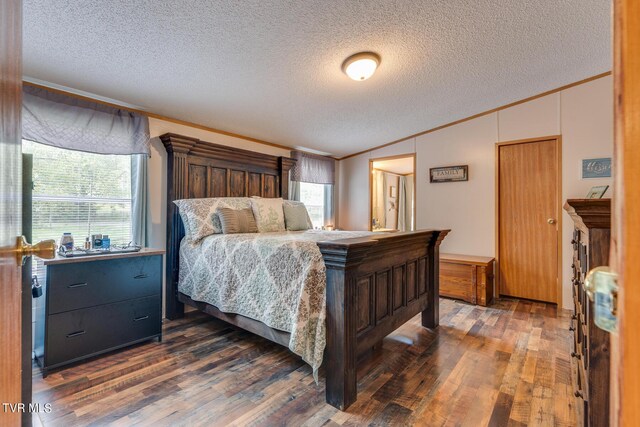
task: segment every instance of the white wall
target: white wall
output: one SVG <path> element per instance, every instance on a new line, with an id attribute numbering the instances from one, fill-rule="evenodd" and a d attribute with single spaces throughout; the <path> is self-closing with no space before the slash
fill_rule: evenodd
<path id="1" fill-rule="evenodd" d="M 149 247 L 164 249 L 166 245 L 166 205 L 167 183 L 167 153 L 162 143 L 158 137 L 163 134 L 169 132 L 200 139 L 209 142 L 279 156 L 290 156 L 290 151 L 274 147 L 220 134 L 150 117 L 149 121 L 151 141 L 151 157 L 148 164 L 149 174 L 149 204 L 151 223 L 149 229 Z"/>
<path id="2" fill-rule="evenodd" d="M 562 134 L 562 187 L 563 199 L 584 197 L 592 185 L 611 184 L 611 179 L 581 180 L 581 160 L 585 158 L 611 157 L 613 150 L 613 100 L 612 77 L 608 76 L 563 91 L 387 147 L 344 160 L 339 162 L 339 228 L 362 230 L 368 229 L 369 184 L 368 175 L 368 161 L 372 158 L 416 152 L 416 228 L 449 228 L 453 231 L 443 242 L 442 251 L 474 255 L 495 256 L 495 143 L 499 142 Z M 469 164 L 469 181 L 463 183 L 429 184 L 429 167 Z M 571 307 L 570 271 L 571 239 L 572 221 L 564 214 L 562 236 L 563 244 L 563 307 Z"/>

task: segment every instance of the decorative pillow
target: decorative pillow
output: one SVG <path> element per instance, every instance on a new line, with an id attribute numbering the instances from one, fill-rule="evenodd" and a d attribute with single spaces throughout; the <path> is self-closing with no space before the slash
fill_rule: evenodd
<path id="1" fill-rule="evenodd" d="M 179 212 L 185 231 L 185 236 L 191 236 L 192 233 L 190 229 L 189 228 L 189 224 L 187 216 L 179 208 Z"/>
<path id="2" fill-rule="evenodd" d="M 258 231 L 257 225 L 251 208 L 241 209 L 222 208 L 217 208 L 217 215 L 221 223 L 222 229 L 224 234 L 249 233 L 257 233 Z"/>
<path id="3" fill-rule="evenodd" d="M 301 202 L 288 200 L 283 202 L 283 207 L 286 229 L 290 231 L 298 231 L 312 229 L 313 225 L 312 223 L 305 205 Z"/>
<path id="4" fill-rule="evenodd" d="M 283 207 L 283 198 L 250 198 L 251 205 L 255 219 L 256 220 L 259 232 L 266 232 L 285 231 L 285 227 Z"/>
<path id="5" fill-rule="evenodd" d="M 185 199 L 173 201 L 178 207 L 185 226 L 185 231 L 188 241 L 193 244 L 197 243 L 206 236 L 222 233 L 222 226 L 216 212 L 219 207 L 223 207 L 235 209 L 244 209 L 251 208 L 251 203 L 249 198 L 237 197 L 213 198 Z"/>

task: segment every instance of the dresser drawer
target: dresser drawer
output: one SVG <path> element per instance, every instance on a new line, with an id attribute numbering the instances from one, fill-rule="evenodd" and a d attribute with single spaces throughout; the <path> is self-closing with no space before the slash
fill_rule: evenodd
<path id="1" fill-rule="evenodd" d="M 149 337 L 161 334 L 161 296 L 153 296 L 89 308 L 61 313 L 48 316 L 47 325 L 47 333 L 48 339 L 45 345 L 45 362 L 48 367 L 52 367 L 115 348 Z"/>
<path id="2" fill-rule="evenodd" d="M 78 262 L 74 263 L 53 265 L 48 268 L 47 287 L 48 315 L 131 299 L 160 294 L 161 288 L 162 255 L 154 256 L 139 256 L 108 260 Z"/>

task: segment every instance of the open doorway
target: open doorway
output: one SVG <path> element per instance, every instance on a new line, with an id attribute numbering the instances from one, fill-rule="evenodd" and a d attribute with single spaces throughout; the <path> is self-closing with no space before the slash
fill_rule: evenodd
<path id="1" fill-rule="evenodd" d="M 411 231 L 415 229 L 415 154 L 406 154 L 397 156 L 371 159 L 369 163 L 370 189 L 369 230 L 374 231 Z"/>

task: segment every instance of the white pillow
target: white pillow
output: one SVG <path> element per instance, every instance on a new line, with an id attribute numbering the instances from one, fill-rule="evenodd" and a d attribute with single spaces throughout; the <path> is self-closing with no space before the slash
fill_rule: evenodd
<path id="1" fill-rule="evenodd" d="M 222 233 L 222 228 L 219 217 L 216 213 L 218 208 L 246 209 L 251 208 L 251 203 L 249 198 L 241 197 L 226 197 L 222 198 L 210 198 L 184 199 L 173 201 L 179 208 L 181 217 L 185 226 L 185 236 L 191 244 L 197 243 L 203 238 L 213 234 L 218 234 Z"/>
<path id="2" fill-rule="evenodd" d="M 259 233 L 260 232 L 272 232 L 285 231 L 285 225 L 283 207 L 283 198 L 253 198 L 249 200 L 257 223 Z"/>

